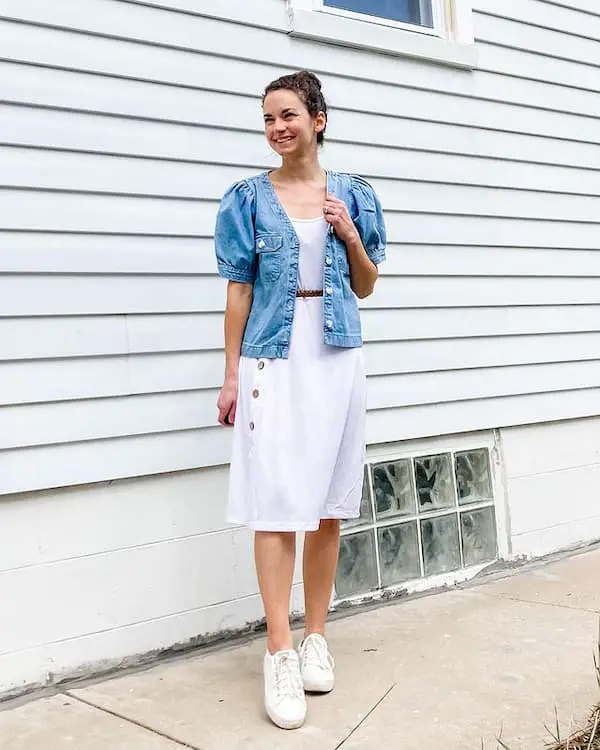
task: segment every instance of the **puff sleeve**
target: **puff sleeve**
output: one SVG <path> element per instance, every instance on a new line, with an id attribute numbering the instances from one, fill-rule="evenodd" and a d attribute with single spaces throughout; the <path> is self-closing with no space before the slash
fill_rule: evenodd
<path id="1" fill-rule="evenodd" d="M 370 184 L 358 176 L 351 176 L 351 191 L 354 203 L 352 217 L 357 228 L 366 251 L 373 263 L 378 264 L 386 259 L 386 231 L 382 208 L 379 199 Z"/>
<path id="2" fill-rule="evenodd" d="M 230 187 L 223 197 L 217 215 L 215 233 L 215 249 L 219 274 L 224 278 L 232 281 L 246 283 L 253 283 L 256 276 L 256 257 L 254 235 L 254 193 L 246 181 L 242 181 Z"/>

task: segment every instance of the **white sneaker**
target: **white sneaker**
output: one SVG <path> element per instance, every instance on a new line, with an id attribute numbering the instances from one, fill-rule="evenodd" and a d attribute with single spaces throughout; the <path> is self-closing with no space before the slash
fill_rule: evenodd
<path id="1" fill-rule="evenodd" d="M 264 662 L 265 708 L 268 715 L 275 725 L 283 729 L 297 729 L 305 722 L 307 706 L 300 672 L 298 655 L 294 649 L 278 651 L 273 656 L 267 651 Z"/>
<path id="2" fill-rule="evenodd" d="M 335 665 L 334 660 L 329 651 L 326 639 L 322 635 L 314 633 L 308 636 L 299 646 L 300 669 L 305 691 L 311 692 L 327 693 L 332 691 L 335 683 L 334 670 Z"/>

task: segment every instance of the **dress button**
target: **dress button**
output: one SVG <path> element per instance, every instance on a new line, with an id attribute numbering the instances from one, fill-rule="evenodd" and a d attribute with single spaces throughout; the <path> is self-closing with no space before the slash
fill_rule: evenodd
<path id="1" fill-rule="evenodd" d="M 326 256 L 325 261 L 328 266 L 332 264 L 332 260 L 331 256 Z"/>
<path id="2" fill-rule="evenodd" d="M 254 422 L 250 422 L 249 425 L 249 429 L 254 432 L 255 426 Z"/>
<path id="3" fill-rule="evenodd" d="M 259 397 L 259 393 L 258 389 L 254 389 L 252 393 L 253 398 L 257 399 Z"/>
<path id="4" fill-rule="evenodd" d="M 265 245 L 265 242 L 262 240 L 261 239 L 258 243 L 258 248 L 260 249 L 264 249 Z"/>
<path id="5" fill-rule="evenodd" d="M 258 364 L 258 368 L 259 370 L 263 370 L 265 366 L 265 363 L 263 361 L 259 361 Z"/>
<path id="6" fill-rule="evenodd" d="M 329 287 L 326 287 L 325 291 L 327 295 L 331 295 L 333 290 L 331 286 L 327 286 Z"/>

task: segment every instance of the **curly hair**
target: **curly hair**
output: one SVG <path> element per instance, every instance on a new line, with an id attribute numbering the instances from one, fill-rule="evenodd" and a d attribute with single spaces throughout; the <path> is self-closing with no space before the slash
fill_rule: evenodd
<path id="1" fill-rule="evenodd" d="M 274 91 L 283 90 L 289 90 L 297 94 L 305 105 L 312 118 L 316 117 L 319 113 L 323 112 L 327 121 L 327 103 L 323 94 L 321 82 L 316 75 L 308 71 L 299 71 L 299 72 L 283 76 L 273 81 L 266 86 L 262 99 L 263 104 L 268 94 Z M 317 141 L 318 145 L 323 145 L 325 136 L 325 132 L 327 125 L 325 125 L 325 129 L 317 134 Z"/>

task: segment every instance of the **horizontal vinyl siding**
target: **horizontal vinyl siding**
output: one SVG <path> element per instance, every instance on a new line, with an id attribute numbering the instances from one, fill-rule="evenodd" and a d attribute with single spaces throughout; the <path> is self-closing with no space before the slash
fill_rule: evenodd
<path id="1" fill-rule="evenodd" d="M 288 38 L 283 0 L 224 1 L 200 12 L 191 0 L 128 2 L 117 0 L 0 0 L 0 357 L 0 492 L 7 493 L 219 464 L 228 461 L 230 435 L 215 427 L 215 401 L 222 374 L 223 283 L 216 277 L 211 238 L 218 199 L 232 181 L 276 163 L 262 136 L 258 94 L 267 80 L 284 71 L 308 66 L 322 76 L 332 107 L 325 165 L 366 175 L 379 192 L 386 211 L 390 246 L 376 294 L 363 304 L 369 391 L 368 440 L 381 442 L 597 414 L 600 394 L 600 107 L 600 15 L 590 3 L 531 0 L 477 0 L 475 26 L 481 68 L 473 73 Z"/>

